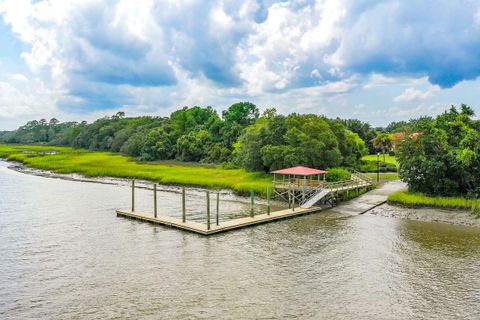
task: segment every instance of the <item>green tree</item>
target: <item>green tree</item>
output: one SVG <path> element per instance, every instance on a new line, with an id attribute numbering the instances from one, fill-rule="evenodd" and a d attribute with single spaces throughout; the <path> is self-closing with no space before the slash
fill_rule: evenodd
<path id="1" fill-rule="evenodd" d="M 392 150 L 393 146 L 391 138 L 389 134 L 384 132 L 381 132 L 377 134 L 377 135 L 372 141 L 375 148 L 383 154 L 384 161 L 385 163 L 385 155 L 387 151 Z"/>
<path id="2" fill-rule="evenodd" d="M 466 105 L 462 105 L 460 112 L 454 107 L 439 116 L 427 126 L 418 135 L 410 136 L 399 143 L 398 159 L 400 166 L 399 173 L 403 180 L 407 182 L 411 190 L 425 193 L 431 195 L 440 195 L 444 196 L 463 195 L 474 197 L 480 197 L 480 147 L 478 143 L 480 139 L 480 132 L 477 127 L 476 121 L 472 120 L 473 110 Z"/>
<path id="3" fill-rule="evenodd" d="M 198 162 L 207 157 L 212 143 L 211 134 L 206 130 L 204 129 L 197 132 L 192 131 L 187 134 L 182 136 L 177 140 L 176 147 L 177 154 L 176 155 L 177 159 L 181 161 L 193 161 Z"/>

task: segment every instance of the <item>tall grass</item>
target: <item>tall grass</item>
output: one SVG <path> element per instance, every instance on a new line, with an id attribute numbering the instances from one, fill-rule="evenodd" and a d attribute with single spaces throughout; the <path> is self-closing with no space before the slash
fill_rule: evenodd
<path id="1" fill-rule="evenodd" d="M 105 152 L 91 152 L 84 150 L 61 147 L 0 145 L 0 157 L 5 158 L 10 161 L 19 161 L 28 167 L 52 171 L 58 173 L 75 173 L 90 177 L 115 177 L 131 179 L 140 179 L 153 181 L 164 184 L 177 185 L 186 185 L 204 187 L 215 189 L 227 188 L 243 194 L 253 189 L 258 193 L 264 195 L 268 187 L 272 186 L 272 178 L 267 174 L 247 172 L 241 169 L 225 169 L 218 166 L 184 165 L 172 162 L 140 163 L 129 157 L 117 154 Z M 51 151 L 56 151 L 58 154 L 47 154 Z"/>
<path id="2" fill-rule="evenodd" d="M 414 207 L 420 207 L 424 206 L 433 207 L 443 208 L 462 209 L 471 210 L 474 214 L 478 212 L 480 207 L 480 200 L 476 199 L 471 199 L 460 197 L 435 197 L 427 196 L 423 194 L 419 193 L 414 193 L 407 191 L 401 191 L 391 194 L 388 198 L 388 202 L 393 204 L 397 204 Z"/>

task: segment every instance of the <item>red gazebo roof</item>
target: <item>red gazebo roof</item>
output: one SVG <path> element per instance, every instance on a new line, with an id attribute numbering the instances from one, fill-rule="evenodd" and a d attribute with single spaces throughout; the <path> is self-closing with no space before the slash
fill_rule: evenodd
<path id="1" fill-rule="evenodd" d="M 327 173 L 327 171 L 316 169 L 300 166 L 295 166 L 297 167 L 293 167 L 274 171 L 271 172 L 274 174 L 292 175 L 307 176 L 321 174 Z"/>

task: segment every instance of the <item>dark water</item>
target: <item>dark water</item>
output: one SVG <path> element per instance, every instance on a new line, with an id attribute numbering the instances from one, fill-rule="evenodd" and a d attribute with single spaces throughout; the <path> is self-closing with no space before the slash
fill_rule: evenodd
<path id="1" fill-rule="evenodd" d="M 115 209 L 129 207 L 130 191 L 126 186 L 77 182 L 31 176 L 8 170 L 4 161 L 0 164 L 0 319 L 7 319 L 334 319 L 480 319 L 480 229 L 370 216 L 346 217 L 327 212 L 236 231 L 208 238 L 176 230 L 116 217 Z M 165 211 L 178 212 L 180 195 L 163 191 L 159 196 Z M 205 195 L 192 192 L 189 215 L 201 219 Z M 222 207 L 239 212 L 248 210 L 247 203 L 227 202 Z M 150 191 L 139 191 L 138 200 L 149 211 Z"/>

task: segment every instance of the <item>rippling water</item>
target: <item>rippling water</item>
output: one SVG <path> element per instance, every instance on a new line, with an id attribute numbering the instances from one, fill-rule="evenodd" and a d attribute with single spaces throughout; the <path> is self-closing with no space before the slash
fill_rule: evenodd
<path id="1" fill-rule="evenodd" d="M 0 164 L 0 319 L 275 319 L 480 319 L 480 229 L 369 216 L 348 217 L 326 212 L 240 230 L 208 238 L 172 229 L 116 217 L 115 209 L 129 207 L 130 193 L 128 186 L 77 182 L 26 175 L 8 169 L 5 161 Z M 172 192 L 161 192 L 158 199 L 165 214 L 179 213 L 180 194 Z M 204 193 L 189 191 L 189 217 L 198 220 L 203 219 Z M 232 200 L 221 204 L 222 209 L 245 214 L 249 204 Z M 140 209 L 151 211 L 151 191 L 140 190 L 137 197 Z"/>

